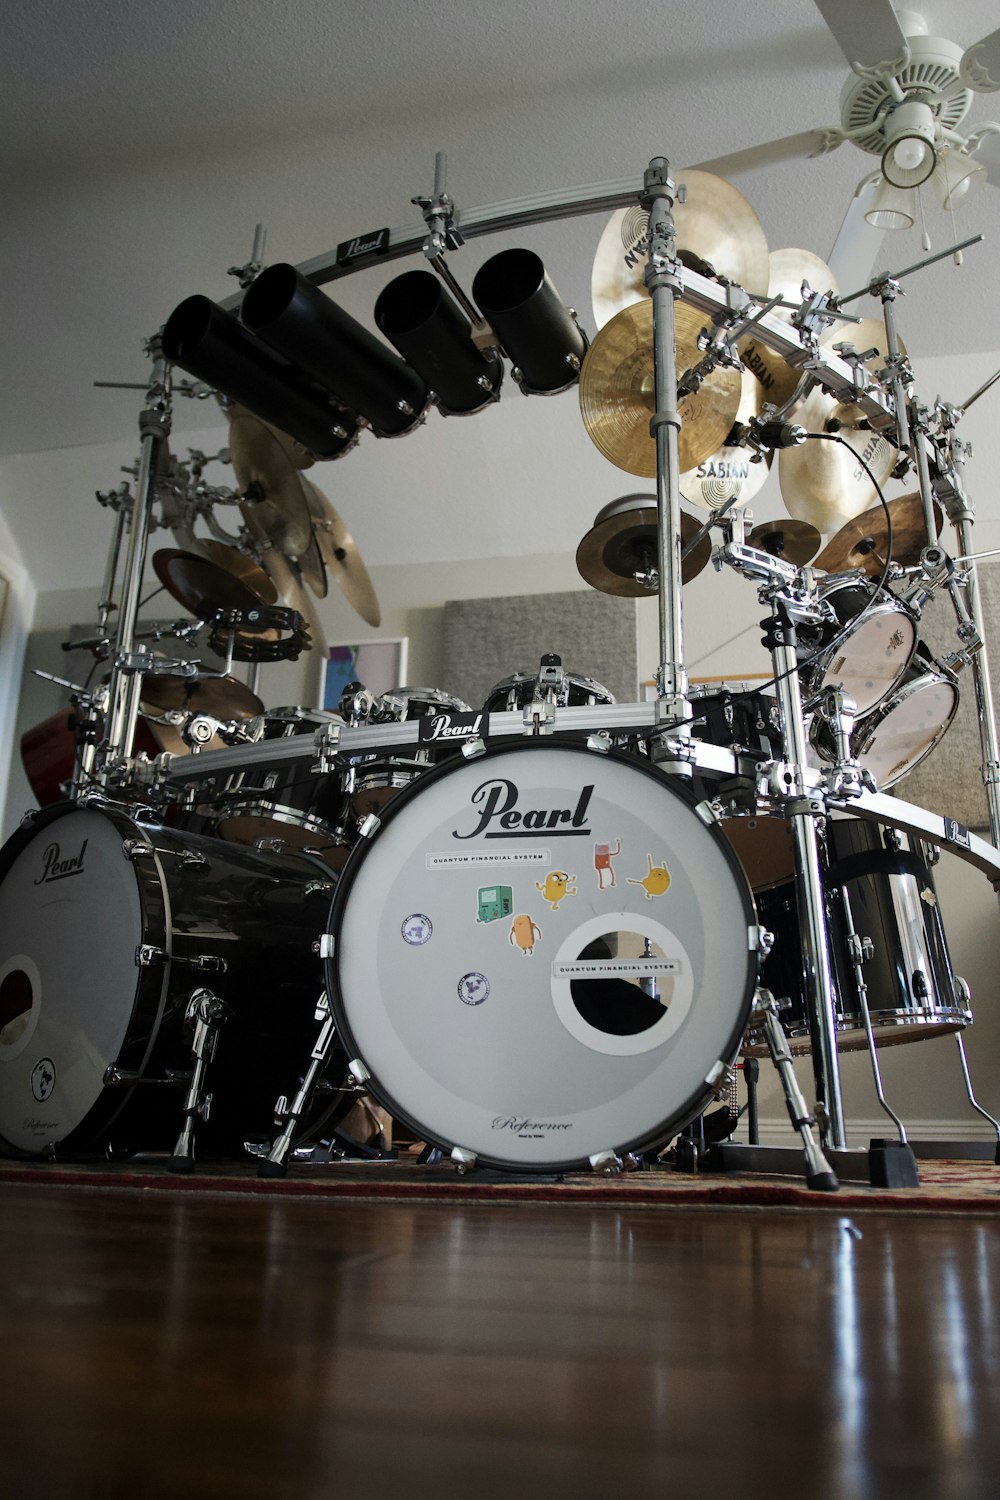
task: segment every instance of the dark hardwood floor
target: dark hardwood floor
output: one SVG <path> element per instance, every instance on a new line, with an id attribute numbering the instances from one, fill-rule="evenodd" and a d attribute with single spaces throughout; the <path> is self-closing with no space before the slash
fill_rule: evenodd
<path id="1" fill-rule="evenodd" d="M 560 1207 L 358 1203 L 6 1186 L 0 1196 L 0 1314 L 3 1408 L 0 1430 L 0 1493 L 5 1497 L 182 1497 L 469 1496 L 471 1500 L 623 1495 L 963 1500 L 1000 1494 L 1000 1235 L 995 1220 L 907 1214 Z"/>

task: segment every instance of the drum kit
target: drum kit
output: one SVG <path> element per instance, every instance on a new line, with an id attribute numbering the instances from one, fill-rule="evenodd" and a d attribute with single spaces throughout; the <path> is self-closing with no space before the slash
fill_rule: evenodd
<path id="1" fill-rule="evenodd" d="M 974 1108 L 961 1034 L 972 1020 L 968 989 L 952 968 L 931 869 L 945 847 L 1000 884 L 1000 766 L 955 405 L 921 406 L 893 320 L 894 278 L 874 284 L 886 322 L 854 320 L 823 263 L 806 251 L 769 252 L 755 214 L 731 184 L 692 170 L 680 196 L 666 160 L 654 157 L 642 180 L 456 215 L 439 161 L 421 232 L 376 236 L 382 256 L 423 252 L 433 272 L 407 272 L 381 294 L 375 320 L 399 355 L 352 321 L 319 287 L 372 258 L 374 238 L 362 236 L 304 276 L 292 266 L 241 267 L 241 316 L 200 296 L 181 304 L 154 343 L 135 486 L 98 497 L 116 516 L 96 634 L 83 644 L 109 675 L 24 738 L 24 761 L 40 804 L 0 853 L 0 1146 L 24 1157 L 166 1153 L 174 1170 L 192 1170 L 196 1155 L 255 1157 L 262 1175 L 283 1175 L 292 1159 L 387 1155 L 385 1121 L 424 1146 L 419 1160 L 512 1172 L 617 1171 L 666 1159 L 702 1163 L 709 1106 L 732 1133 L 737 1067 L 751 1084 L 760 1054 L 774 1060 L 810 1186 L 830 1191 L 849 1167 L 839 1070 L 840 1052 L 868 1047 L 881 1102 L 898 1130 L 894 1163 L 908 1157 L 906 1134 L 883 1094 L 876 1048 L 953 1031 Z M 438 688 L 347 686 L 335 710 L 263 706 L 260 668 L 311 649 L 314 606 L 333 582 L 369 626 L 381 620 L 374 588 L 345 523 L 306 472 L 316 459 L 346 456 L 364 434 L 402 436 L 437 408 L 468 416 L 498 399 L 506 358 L 522 391 L 548 395 L 577 384 L 584 429 L 611 463 L 657 486 L 604 505 L 576 551 L 580 576 L 608 595 L 658 598 L 660 661 L 653 700 L 626 705 L 551 654 L 510 673 L 478 707 Z M 685 668 L 682 588 L 711 562 L 757 588 L 771 678 L 691 683 Z M 532 251 L 503 251 L 479 270 L 469 298 L 447 263 L 465 236 L 611 208 L 593 266 L 596 335 L 589 341 Z M 975 680 L 992 839 L 885 794 L 934 749 L 952 722 L 965 669 Z M 168 451 L 173 397 L 212 388 L 226 415 L 234 487 L 209 484 L 206 454 Z M 139 628 L 149 536 L 161 525 L 177 543 L 150 558 L 158 583 L 193 618 Z M 938 589 L 955 603 L 956 651 L 935 660 L 919 638 L 921 608 Z M 776 454 L 787 517 L 751 526 L 749 507 Z M 791 1064 L 795 1052 L 811 1057 L 817 1102 L 808 1107 Z M 919 488 L 887 503 L 882 484 L 912 470 Z M 383 1133 L 368 1141 L 343 1128 L 366 1111 Z M 216 662 L 164 652 L 168 641 L 199 644 Z M 959 534 L 954 558 L 939 537 L 944 511 Z"/>

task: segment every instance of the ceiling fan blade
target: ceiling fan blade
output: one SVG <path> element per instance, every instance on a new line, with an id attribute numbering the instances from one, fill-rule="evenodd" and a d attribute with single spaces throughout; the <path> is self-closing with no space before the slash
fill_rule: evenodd
<path id="1" fill-rule="evenodd" d="M 987 168 L 988 180 L 992 185 L 1000 186 L 1000 136 L 993 134 L 985 135 L 970 160 L 982 163 Z"/>
<path id="2" fill-rule="evenodd" d="M 802 158 L 824 155 L 836 148 L 840 141 L 838 133 L 832 130 L 820 128 L 795 134 L 697 164 L 698 170 L 708 171 L 727 178 L 745 171 L 750 171 Z"/>
<path id="3" fill-rule="evenodd" d="M 850 65 L 874 70 L 883 76 L 892 76 L 904 65 L 909 48 L 890 0 L 815 0 L 816 5 Z"/>
<path id="4" fill-rule="evenodd" d="M 960 79 L 965 86 L 979 92 L 992 92 L 1000 90 L 1000 28 L 988 35 L 966 50 L 959 65 Z"/>
<path id="5" fill-rule="evenodd" d="M 872 202 L 876 189 L 873 183 L 852 199 L 827 261 L 845 297 L 865 286 L 870 281 L 886 231 L 869 225 L 864 217 Z"/>

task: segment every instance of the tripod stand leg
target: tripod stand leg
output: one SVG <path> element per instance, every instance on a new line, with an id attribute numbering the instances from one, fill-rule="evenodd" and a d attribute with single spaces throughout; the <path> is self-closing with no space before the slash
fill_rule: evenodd
<path id="1" fill-rule="evenodd" d="M 830 1192 L 839 1191 L 839 1182 L 813 1133 L 815 1119 L 810 1113 L 795 1076 L 788 1042 L 778 1018 L 778 1006 L 769 991 L 759 990 L 757 999 L 769 1052 L 781 1082 L 790 1119 L 793 1127 L 801 1137 L 805 1159 L 807 1186 L 814 1190 Z"/>
<path id="2" fill-rule="evenodd" d="M 957 1031 L 955 1035 L 959 1053 L 965 1086 L 968 1098 L 974 1110 L 988 1121 L 997 1133 L 997 1145 L 994 1160 L 996 1164 L 1000 1165 L 1000 1123 L 978 1103 L 973 1090 L 964 1043 L 964 1039 L 961 1031 Z"/>

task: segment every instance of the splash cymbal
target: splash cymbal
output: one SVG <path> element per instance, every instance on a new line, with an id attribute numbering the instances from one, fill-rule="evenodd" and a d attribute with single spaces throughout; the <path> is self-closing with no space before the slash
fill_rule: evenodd
<path id="1" fill-rule="evenodd" d="M 822 259 L 808 250 L 787 247 L 770 252 L 769 263 L 768 298 L 779 294 L 784 301 L 801 302 L 801 287 L 804 280 L 817 292 L 840 291 L 832 270 Z M 781 355 L 764 344 L 752 331 L 736 344 L 742 360 L 754 373 L 765 391 L 767 403 L 782 407 L 791 398 L 803 376 L 803 371 L 787 364 Z M 845 327 L 850 334 L 850 326 L 836 321 L 820 338 L 820 345 L 829 345 L 845 337 Z M 792 311 L 775 307 L 770 315 L 791 326 Z"/>
<path id="2" fill-rule="evenodd" d="M 251 584 L 206 557 L 173 549 L 161 549 L 153 555 L 154 571 L 165 588 L 184 608 L 197 617 L 202 618 L 220 609 L 249 609 L 259 604 L 274 602 L 260 597 Z"/>
<path id="3" fill-rule="evenodd" d="M 636 575 L 655 575 L 658 552 L 657 502 L 655 495 L 627 495 L 612 502 L 598 513 L 593 528 L 584 536 L 577 550 L 576 561 L 581 576 L 596 590 L 618 597 L 649 597 L 656 592 L 656 584 L 639 580 Z M 706 565 L 712 552 L 710 538 L 706 534 L 682 564 L 682 582 L 686 583 L 698 575 Z M 681 544 L 683 549 L 700 528 L 694 517 L 681 514 Z"/>
<path id="4" fill-rule="evenodd" d="M 656 476 L 656 449 L 648 424 L 655 410 L 651 299 L 647 299 L 616 314 L 596 336 L 585 357 L 580 378 L 580 406 L 586 430 L 604 456 L 623 470 L 641 477 Z M 718 367 L 704 381 L 699 391 L 680 402 L 679 466 L 682 472 L 693 470 L 723 445 L 736 417 L 742 394 L 742 381 L 739 371 Z M 696 342 L 706 320 L 702 313 L 680 302 L 675 307 L 678 376 L 703 358 Z"/>
<path id="5" fill-rule="evenodd" d="M 830 572 L 838 572 L 861 568 L 870 576 L 879 576 L 887 560 L 888 531 L 886 513 L 879 504 L 849 521 L 832 539 L 816 560 L 816 566 Z M 922 550 L 932 542 L 927 535 L 921 496 L 918 490 L 887 502 L 892 522 L 893 539 L 891 560 L 903 567 L 912 566 L 918 562 Z M 942 520 L 941 507 L 934 501 L 935 527 L 939 532 Z"/>
<path id="6" fill-rule="evenodd" d="M 161 713 L 179 710 L 190 710 L 192 714 L 204 713 L 225 721 L 250 719 L 264 712 L 264 704 L 246 684 L 231 676 L 211 678 L 190 678 L 173 675 L 145 677 L 141 691 L 142 710 Z"/>
<path id="7" fill-rule="evenodd" d="M 676 228 L 678 257 L 694 269 L 738 283 L 748 291 L 764 293 L 769 273 L 766 237 L 756 213 L 738 189 L 724 179 L 704 171 L 694 169 L 676 174 L 676 182 L 687 185 L 687 202 L 675 202 L 672 212 Z M 595 320 L 598 330 L 623 309 L 649 296 L 643 282 L 648 213 L 637 205 L 614 212 L 602 233 L 592 269 L 591 287 Z"/>
<path id="8" fill-rule="evenodd" d="M 289 557 L 298 558 L 308 551 L 312 534 L 308 506 L 301 478 L 286 452 L 283 444 L 264 422 L 240 408 L 234 407 L 229 410 L 229 451 L 241 495 L 240 510 L 252 534 L 271 543 Z"/>
<path id="9" fill-rule="evenodd" d="M 752 529 L 747 539 L 749 545 L 800 567 L 806 565 L 815 556 L 821 541 L 821 535 L 816 527 L 807 522 L 783 518 L 761 523 Z"/>
<path id="10" fill-rule="evenodd" d="M 311 481 L 305 480 L 304 484 L 317 542 L 327 569 L 351 606 L 371 626 L 378 627 L 381 619 L 379 603 L 365 565 L 345 524 L 325 494 Z"/>
<path id="11" fill-rule="evenodd" d="M 753 450 L 744 446 L 723 444 L 718 450 L 707 457 L 695 469 L 680 475 L 680 492 L 689 502 L 707 510 L 715 510 L 735 497 L 737 506 L 745 505 L 755 496 L 767 480 L 773 455 L 770 451 L 758 461 L 753 459 Z M 747 424 L 751 418 L 760 414 L 766 398 L 764 388 L 758 379 L 748 370 L 741 376 L 741 400 L 736 416 L 736 424 Z"/>

